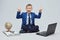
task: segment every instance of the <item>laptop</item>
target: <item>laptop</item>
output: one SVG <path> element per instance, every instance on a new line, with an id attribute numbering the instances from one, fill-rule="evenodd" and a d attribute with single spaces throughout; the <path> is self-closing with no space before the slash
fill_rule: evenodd
<path id="1" fill-rule="evenodd" d="M 56 30 L 57 23 L 52 23 L 54 24 L 49 24 L 48 27 L 47 31 L 39 32 L 35 34 L 43 36 L 48 36 L 55 33 L 55 28 Z"/>

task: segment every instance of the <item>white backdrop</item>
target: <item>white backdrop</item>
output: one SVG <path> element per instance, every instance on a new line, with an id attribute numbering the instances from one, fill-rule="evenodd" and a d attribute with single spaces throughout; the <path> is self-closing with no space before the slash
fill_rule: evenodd
<path id="1" fill-rule="evenodd" d="M 60 5 L 60 0 L 28 0 L 30 1 L 26 0 L 0 0 L 0 33 L 1 31 L 0 35 L 0 39 L 3 40 L 18 40 L 16 39 L 21 40 L 46 40 L 44 39 L 49 40 L 59 40 L 60 38 L 59 39 L 60 35 L 59 32 L 60 34 L 59 30 L 60 32 L 60 24 L 59 26 L 60 22 L 60 7 L 59 3 Z M 1 32 L 4 31 L 5 31 L 5 27 L 4 26 L 5 22 L 11 22 L 13 26 L 11 30 L 18 31 L 20 30 L 22 21 L 20 20 L 22 19 L 16 19 L 17 8 L 20 7 L 22 8 L 22 11 L 25 11 L 25 5 L 29 3 L 31 3 L 33 6 L 33 10 L 32 11 L 36 13 L 37 14 L 38 14 L 39 8 L 42 7 L 43 9 L 42 15 L 40 19 L 36 19 L 35 22 L 36 25 L 40 25 L 39 26 L 40 31 L 46 30 L 48 26 L 48 24 L 54 23 L 57 22 L 58 24 L 57 23 L 56 33 L 53 35 L 45 38 L 45 37 L 38 36 L 34 34 L 23 34 L 22 36 L 22 34 L 18 36 L 8 37 L 7 37 Z"/>

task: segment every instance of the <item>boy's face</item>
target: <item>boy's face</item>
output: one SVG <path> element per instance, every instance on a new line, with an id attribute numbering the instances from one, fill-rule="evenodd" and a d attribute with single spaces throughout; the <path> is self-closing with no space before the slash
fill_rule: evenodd
<path id="1" fill-rule="evenodd" d="M 32 6 L 27 6 L 26 9 L 27 12 L 31 12 L 32 10 Z"/>

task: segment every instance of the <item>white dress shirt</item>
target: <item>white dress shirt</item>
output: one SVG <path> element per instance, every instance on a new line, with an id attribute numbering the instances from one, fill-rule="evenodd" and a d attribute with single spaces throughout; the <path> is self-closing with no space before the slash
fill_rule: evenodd
<path id="1" fill-rule="evenodd" d="M 27 12 L 27 19 L 26 24 L 28 24 L 29 22 L 28 23 L 29 17 Z M 31 15 L 30 13 L 30 25 L 31 23 L 32 25 Z"/>

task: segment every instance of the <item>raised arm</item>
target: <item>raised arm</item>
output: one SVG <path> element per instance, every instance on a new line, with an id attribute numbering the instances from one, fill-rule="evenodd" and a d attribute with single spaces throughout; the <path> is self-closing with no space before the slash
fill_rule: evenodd
<path id="1" fill-rule="evenodd" d="M 18 19 L 22 18 L 21 9 L 22 8 L 18 8 L 17 14 L 16 17 Z"/>
<path id="2" fill-rule="evenodd" d="M 42 9 L 41 7 L 37 16 L 35 13 L 35 18 L 40 18 L 42 13 Z"/>
<path id="3" fill-rule="evenodd" d="M 40 18 L 41 16 L 41 12 L 39 12 L 37 16 L 35 13 L 35 18 Z"/>

